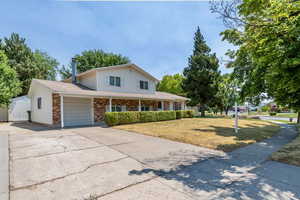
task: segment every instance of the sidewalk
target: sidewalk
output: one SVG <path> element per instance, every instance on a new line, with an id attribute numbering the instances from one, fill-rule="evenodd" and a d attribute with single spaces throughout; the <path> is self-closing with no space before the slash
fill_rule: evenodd
<path id="1" fill-rule="evenodd" d="M 8 134 L 6 133 L 0 133 L 0 199 L 3 200 L 8 200 L 9 198 L 9 160 L 8 141 Z"/>

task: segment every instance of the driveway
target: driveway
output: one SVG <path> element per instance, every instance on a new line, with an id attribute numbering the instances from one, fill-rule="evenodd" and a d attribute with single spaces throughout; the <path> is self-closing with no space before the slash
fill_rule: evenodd
<path id="1" fill-rule="evenodd" d="M 10 199 L 13 200 L 84 199 L 91 195 L 101 200 L 137 200 L 168 199 L 172 200 L 211 199 L 300 199 L 300 168 L 266 160 L 268 156 L 295 137 L 296 133 L 293 127 L 287 126 L 276 136 L 263 142 L 250 145 L 228 154 L 222 152 L 157 138 L 109 128 L 94 127 L 57 130 L 50 130 L 44 127 L 30 124 L 16 124 L 8 126 L 2 126 L 2 131 L 9 133 L 10 160 Z"/>

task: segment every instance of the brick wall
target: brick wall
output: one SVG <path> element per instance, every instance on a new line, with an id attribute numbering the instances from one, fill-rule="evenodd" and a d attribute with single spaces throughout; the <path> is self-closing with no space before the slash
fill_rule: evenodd
<path id="1" fill-rule="evenodd" d="M 99 122 L 104 120 L 104 114 L 106 110 L 106 105 L 110 104 L 109 103 L 109 100 L 107 99 L 94 98 L 94 103 L 93 101 L 94 107 L 94 120 L 95 122 Z"/>
<path id="2" fill-rule="evenodd" d="M 170 103 L 168 101 L 164 101 L 164 110 L 170 110 Z"/>
<path id="3" fill-rule="evenodd" d="M 61 121 L 61 112 L 60 108 L 61 106 L 60 99 L 60 95 L 58 94 L 52 94 L 52 112 L 53 124 L 55 125 L 59 125 Z"/>

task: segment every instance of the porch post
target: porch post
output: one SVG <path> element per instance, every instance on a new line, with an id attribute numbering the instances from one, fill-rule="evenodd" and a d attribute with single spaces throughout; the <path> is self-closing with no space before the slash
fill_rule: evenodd
<path id="1" fill-rule="evenodd" d="M 60 98 L 60 107 L 61 121 L 61 128 L 64 128 L 64 120 L 63 105 L 63 95 L 61 95 Z"/>
<path id="2" fill-rule="evenodd" d="M 93 126 L 95 121 L 94 116 L 94 98 L 91 98 L 91 116 L 92 120 L 92 124 Z"/>
<path id="3" fill-rule="evenodd" d="M 172 101 L 170 101 L 169 104 L 169 110 L 173 111 L 174 109 L 174 105 Z"/>
<path id="4" fill-rule="evenodd" d="M 139 98 L 139 102 L 138 111 L 141 111 L 141 100 Z"/>
<path id="5" fill-rule="evenodd" d="M 185 110 L 185 102 L 182 102 L 181 105 L 181 110 Z"/>
<path id="6" fill-rule="evenodd" d="M 163 112 L 164 110 L 164 101 L 161 101 L 161 106 Z"/>
<path id="7" fill-rule="evenodd" d="M 112 98 L 109 98 L 109 112 L 112 112 Z"/>

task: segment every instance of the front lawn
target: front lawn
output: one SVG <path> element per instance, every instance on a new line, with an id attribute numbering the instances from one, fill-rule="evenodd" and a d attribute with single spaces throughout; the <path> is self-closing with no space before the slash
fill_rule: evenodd
<path id="1" fill-rule="evenodd" d="M 278 151 L 272 154 L 271 159 L 277 161 L 295 165 L 300 166 L 300 135 L 290 143 L 287 144 L 282 148 Z M 298 131 L 300 127 L 298 125 Z"/>
<path id="2" fill-rule="evenodd" d="M 239 120 L 239 125 L 240 129 L 237 135 L 234 132 L 234 120 L 226 118 L 189 118 L 186 119 L 167 121 L 147 123 L 143 123 L 124 125 L 114 126 L 114 128 L 141 133 L 147 135 L 159 137 L 200 146 L 215 149 L 226 151 L 231 151 L 239 147 L 265 139 L 270 137 L 277 133 L 280 127 L 277 125 L 270 122 L 258 120 Z"/>

